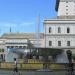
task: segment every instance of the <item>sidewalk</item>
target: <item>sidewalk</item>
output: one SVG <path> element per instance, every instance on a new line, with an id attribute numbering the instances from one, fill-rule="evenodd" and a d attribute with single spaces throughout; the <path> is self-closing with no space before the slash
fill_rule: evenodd
<path id="1" fill-rule="evenodd" d="M 22 74 L 20 75 L 65 75 L 65 72 L 63 71 L 49 72 L 48 70 L 48 72 L 40 71 L 18 71 Z M 0 70 L 0 75 L 13 75 L 13 71 L 5 70 Z"/>

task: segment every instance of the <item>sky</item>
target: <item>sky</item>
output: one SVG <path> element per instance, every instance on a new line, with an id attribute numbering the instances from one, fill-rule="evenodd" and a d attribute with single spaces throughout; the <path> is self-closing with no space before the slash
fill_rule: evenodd
<path id="1" fill-rule="evenodd" d="M 6 33 L 10 32 L 10 28 L 11 28 L 11 32 L 36 32 L 37 28 L 37 21 L 39 14 L 40 16 L 40 32 L 43 32 L 43 22 L 45 18 L 51 18 L 49 19 L 56 17 L 57 13 L 55 11 L 55 1 L 57 0 L 0 0 L 0 34 Z"/>

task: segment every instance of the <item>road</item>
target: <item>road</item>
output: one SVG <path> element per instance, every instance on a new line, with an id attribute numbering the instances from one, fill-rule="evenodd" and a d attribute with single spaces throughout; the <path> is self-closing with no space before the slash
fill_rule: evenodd
<path id="1" fill-rule="evenodd" d="M 61 71 L 51 72 L 37 71 L 20 71 L 20 75 L 66 75 L 66 72 L 65 71 Z M 0 70 L 0 75 L 13 75 L 13 71 L 8 71 L 4 70 L 6 71 Z M 19 74 L 14 74 L 17 75 Z"/>

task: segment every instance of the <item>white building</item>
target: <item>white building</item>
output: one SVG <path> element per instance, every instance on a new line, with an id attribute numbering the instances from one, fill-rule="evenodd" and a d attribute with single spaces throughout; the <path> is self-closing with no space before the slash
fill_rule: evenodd
<path id="1" fill-rule="evenodd" d="M 5 33 L 7 34 L 3 34 L 0 39 L 0 58 L 1 60 L 1 58 L 7 62 L 12 62 L 13 60 L 13 58 L 19 58 L 20 54 L 25 54 L 25 52 L 31 51 L 27 48 L 34 48 L 37 42 L 37 40 L 35 36 L 35 33 Z M 40 36 L 39 42 L 40 46 L 39 44 L 40 47 L 44 47 L 43 39 L 44 37 L 43 38 L 43 33 L 41 33 Z M 4 51 L 1 52 L 2 49 Z M 42 43 L 43 43 L 43 44 L 42 45 Z"/>
<path id="2" fill-rule="evenodd" d="M 48 48 L 57 48 L 64 49 L 66 51 L 67 50 L 71 50 L 74 55 L 75 53 L 75 0 L 55 0 L 57 1 L 56 4 L 56 8 L 55 6 L 57 13 L 57 17 L 54 19 L 48 19 L 44 20 L 44 27 L 45 41 L 45 47 Z M 59 61 L 62 62 L 62 61 L 67 62 L 65 58 L 66 58 L 66 54 L 65 56 L 59 56 Z"/>

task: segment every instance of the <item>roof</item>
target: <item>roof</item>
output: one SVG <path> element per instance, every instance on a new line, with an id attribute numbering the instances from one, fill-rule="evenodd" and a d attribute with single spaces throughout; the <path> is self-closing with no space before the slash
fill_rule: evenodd
<path id="1" fill-rule="evenodd" d="M 36 33 L 6 33 L 2 35 L 1 38 L 8 39 L 35 39 L 36 37 Z M 40 35 L 41 40 L 44 36 L 43 35 L 45 34 L 41 33 L 40 34 Z"/>

